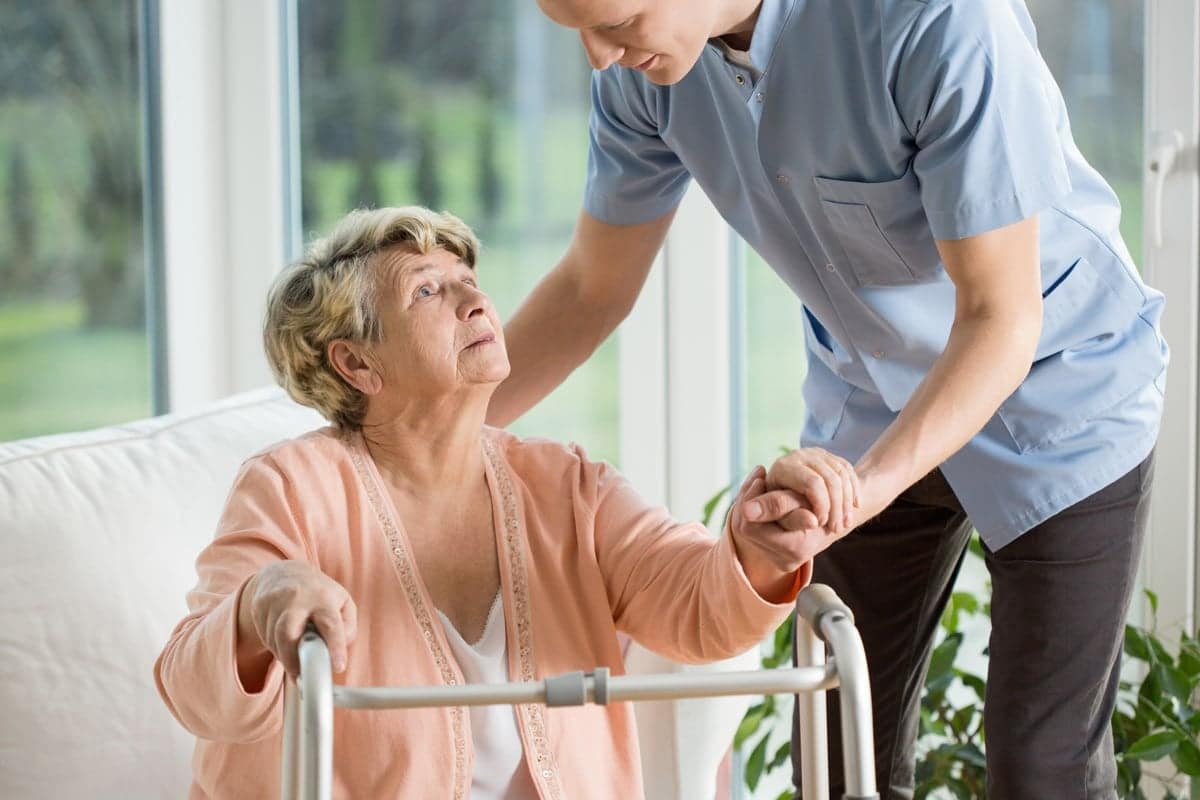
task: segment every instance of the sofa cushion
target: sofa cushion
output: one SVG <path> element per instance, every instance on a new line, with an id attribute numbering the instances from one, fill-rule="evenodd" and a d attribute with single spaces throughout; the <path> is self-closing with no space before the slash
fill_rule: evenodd
<path id="1" fill-rule="evenodd" d="M 237 395 L 197 413 L 172 415 L 96 431 L 0 444 L 0 721 L 0 798 L 180 798 L 188 793 L 192 739 L 170 716 L 154 688 L 152 664 L 173 628 L 186 612 L 185 592 L 195 584 L 194 559 L 210 538 L 240 462 L 272 443 L 324 424 L 317 414 L 292 402 L 277 388 Z"/>

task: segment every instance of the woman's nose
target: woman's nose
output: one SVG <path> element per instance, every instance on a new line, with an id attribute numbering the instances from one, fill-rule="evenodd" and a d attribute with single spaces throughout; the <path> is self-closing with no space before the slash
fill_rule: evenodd
<path id="1" fill-rule="evenodd" d="M 624 55 L 625 49 L 617 44 L 607 41 L 595 31 L 580 30 L 580 37 L 590 64 L 595 70 L 603 70 L 619 60 Z"/>
<path id="2" fill-rule="evenodd" d="M 458 306 L 459 317 L 465 320 L 484 313 L 490 307 L 490 298 L 479 288 L 466 283 L 459 283 L 460 299 Z"/>

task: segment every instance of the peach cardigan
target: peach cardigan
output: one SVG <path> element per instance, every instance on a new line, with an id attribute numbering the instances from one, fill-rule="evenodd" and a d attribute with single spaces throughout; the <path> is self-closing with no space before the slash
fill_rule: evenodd
<path id="1" fill-rule="evenodd" d="M 405 532 L 361 437 L 325 428 L 275 446 L 247 460 L 235 482 L 213 542 L 197 558 L 198 585 L 187 595 L 190 612 L 176 628 L 155 665 L 156 685 L 171 711 L 197 738 L 191 798 L 278 798 L 283 669 L 273 662 L 262 690 L 249 694 L 239 681 L 234 658 L 240 592 L 253 572 L 278 559 L 305 559 L 347 588 L 358 608 L 358 634 L 339 682 L 351 685 L 450 685 L 463 680 L 409 550 Z M 753 590 L 737 560 L 727 532 L 715 540 L 698 524 L 677 524 L 664 509 L 648 505 L 610 465 L 589 461 L 579 447 L 526 439 L 488 428 L 483 433 L 486 477 L 492 498 L 506 626 L 510 680 L 534 680 L 577 669 L 607 666 L 616 674 L 624 672 L 617 631 L 678 662 L 707 662 L 743 653 L 770 633 L 791 611 L 791 602 L 768 603 Z M 334 795 L 340 798 L 466 798 L 473 773 L 469 715 L 463 708 L 335 712 Z M 643 796 L 632 707 L 617 704 L 571 708 L 518 707 L 517 718 L 527 764 L 542 800 L 626 800 Z M 810 579 L 808 564 L 797 572 L 792 596 Z"/>

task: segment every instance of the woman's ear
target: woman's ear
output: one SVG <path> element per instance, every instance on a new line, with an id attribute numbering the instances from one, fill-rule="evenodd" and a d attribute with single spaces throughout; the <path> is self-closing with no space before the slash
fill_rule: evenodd
<path id="1" fill-rule="evenodd" d="M 374 366 L 373 361 L 362 345 L 342 339 L 336 339 L 327 346 L 327 358 L 339 375 L 351 386 L 368 396 L 378 394 L 383 388 L 382 376 Z"/>

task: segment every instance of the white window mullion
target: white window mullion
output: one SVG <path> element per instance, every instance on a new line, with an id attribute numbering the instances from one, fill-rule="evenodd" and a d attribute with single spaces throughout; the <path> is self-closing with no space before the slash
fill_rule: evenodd
<path id="1" fill-rule="evenodd" d="M 283 147 L 287 138 L 283 115 L 286 87 L 281 68 L 282 26 L 278 0 L 232 0 L 225 5 L 225 93 L 227 113 L 224 130 L 227 178 L 226 221 L 229 237 L 229 278 L 230 282 L 232 391 L 241 391 L 273 382 L 261 345 L 261 327 L 266 294 L 273 276 L 283 267 L 286 256 L 284 173 L 285 161 Z"/>
<path id="2" fill-rule="evenodd" d="M 1200 132 L 1200 14 L 1194 0 L 1161 0 L 1146 5 L 1146 124 L 1147 152 L 1144 189 L 1145 205 L 1145 273 L 1148 282 L 1167 296 L 1162 328 L 1172 351 L 1168 374 L 1164 422 L 1157 449 L 1157 465 L 1150 525 L 1144 559 L 1144 583 L 1160 596 L 1159 619 L 1167 629 L 1182 624 L 1193 630 L 1200 611 L 1200 597 L 1197 593 L 1198 560 L 1196 503 L 1197 483 L 1197 395 L 1200 334 L 1197 323 L 1200 307 L 1200 184 L 1197 172 L 1197 144 Z M 1157 174 L 1151 167 L 1157 144 L 1173 138 L 1178 130 L 1182 144 L 1172 170 L 1165 175 L 1160 203 L 1157 196 Z M 1159 223 L 1162 231 L 1161 243 L 1155 240 Z"/>
<path id="3" fill-rule="evenodd" d="M 730 457 L 730 358 L 728 229 L 700 190 L 693 185 L 681 204 L 662 254 L 630 320 L 622 330 L 622 466 L 646 496 L 663 500 L 677 519 L 698 519 L 709 496 L 728 482 Z M 713 797 L 716 777 L 704 769 L 721 758 L 750 699 L 736 697 L 637 705 L 637 718 L 647 797 L 674 798 Z M 626 661 L 631 671 L 663 673 L 697 668 L 676 665 L 634 645 Z M 740 660 L 699 669 L 754 668 L 758 655 L 753 650 Z M 729 727 L 729 741 L 713 736 L 713 726 Z"/>
<path id="4" fill-rule="evenodd" d="M 214 0 L 200 4 L 184 0 L 162 0 L 160 21 L 166 302 L 169 392 L 173 411 L 194 408 L 230 393 L 271 382 L 261 347 L 260 324 L 267 285 L 284 261 L 284 122 L 280 47 L 283 31 L 278 0 Z"/>
<path id="5" fill-rule="evenodd" d="M 226 193 L 224 163 L 222 56 L 223 21 L 219 4 L 164 0 L 160 8 L 164 230 L 168 392 L 172 410 L 192 409 L 229 391 L 229 327 L 222 312 L 227 292 L 223 274 L 213 266 L 226 262 L 227 244 L 223 199 Z"/>
<path id="6" fill-rule="evenodd" d="M 667 418 L 667 335 L 665 322 L 666 300 L 665 266 L 661 254 L 655 262 L 632 312 L 622 324 L 619 333 L 619 413 L 621 470 L 644 498 L 653 503 L 667 505 Z"/>
<path id="7" fill-rule="evenodd" d="M 668 505 L 678 518 L 696 518 L 713 492 L 728 482 L 730 458 L 730 407 L 729 230 L 699 188 L 693 185 L 680 207 L 665 250 L 666 290 L 668 433 Z"/>

